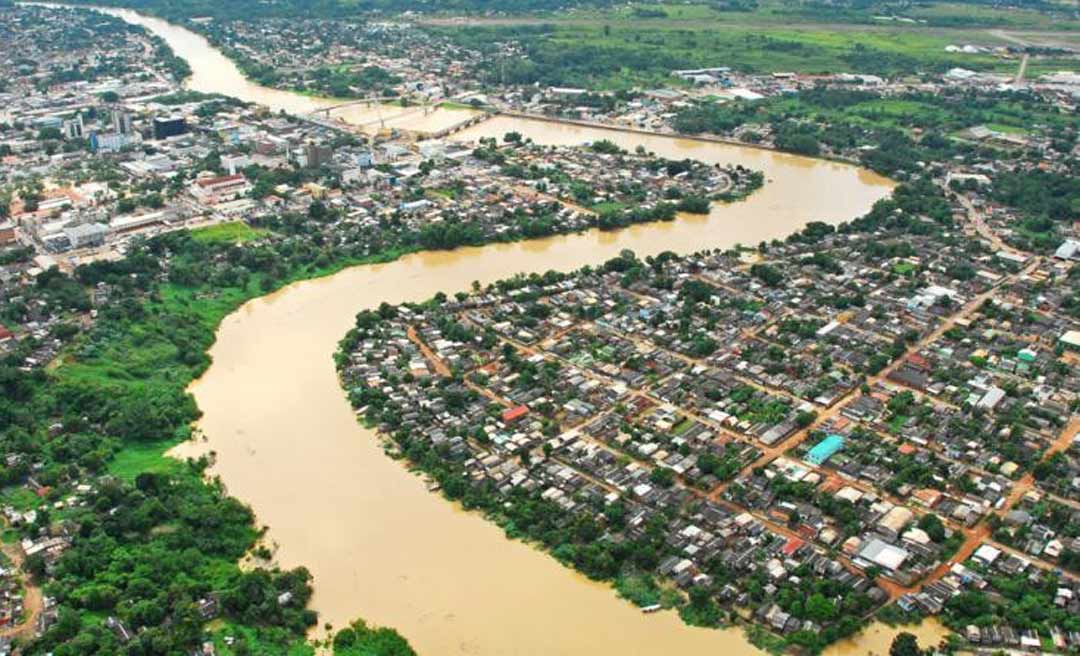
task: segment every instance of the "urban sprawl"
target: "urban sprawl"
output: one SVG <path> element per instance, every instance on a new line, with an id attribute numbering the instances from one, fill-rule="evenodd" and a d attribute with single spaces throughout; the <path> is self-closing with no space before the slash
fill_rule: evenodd
<path id="1" fill-rule="evenodd" d="M 867 74 L 746 73 L 723 66 L 672 71 L 667 87 L 611 91 L 506 82 L 489 63 L 528 60 L 528 50 L 510 39 L 491 44 L 493 55 L 424 31 L 406 18 L 369 24 L 273 19 L 195 25 L 263 84 L 427 114 L 440 105 L 464 112 L 468 126 L 495 115 L 699 137 L 858 163 L 901 183 L 865 216 L 839 226 L 813 221 L 786 239 L 690 254 L 623 255 L 571 273 L 519 276 L 419 303 L 362 310 L 336 358 L 343 386 L 361 421 L 379 430 L 388 452 L 423 472 L 430 488 L 479 511 L 649 611 L 675 607 L 693 625 L 747 624 L 757 645 L 819 650 L 877 618 L 902 623 L 936 615 L 955 634 L 953 648 L 1074 653 L 1080 646 L 1080 224 L 1076 107 L 1080 74 L 1064 71 L 1024 77 L 1030 54 L 1000 50 L 1020 68 L 1015 75 L 955 68 L 915 79 Z M 88 394 L 89 373 L 63 378 L 64 362 L 113 358 L 109 337 L 149 316 L 238 299 L 346 265 L 382 261 L 408 253 L 674 220 L 746 198 L 768 182 L 760 171 L 623 149 L 608 139 L 574 146 L 544 146 L 517 132 L 475 142 L 455 138 L 458 123 L 423 132 L 374 118 L 360 128 L 331 113 L 298 116 L 182 87 L 189 70 L 159 39 L 116 18 L 90 11 L 0 4 L 0 338 L 5 404 L 0 409 L 4 534 L 0 571 L 0 654 L 26 644 L 41 654 L 84 630 L 102 645 L 133 645 L 181 616 L 174 598 L 158 610 L 118 600 L 136 587 L 104 580 L 88 563 L 99 541 L 196 520 L 168 502 L 156 474 L 125 481 L 107 465 L 126 440 L 186 425 L 197 416 L 189 398 L 175 411 L 142 397 L 128 415 L 109 393 Z M 274 570 L 259 608 L 208 585 L 185 591 L 194 654 L 218 653 L 203 624 L 271 612 L 295 632 L 312 625 L 304 577 Z M 193 333 L 167 342 L 191 372 L 205 366 L 205 338 Z M 246 533 L 203 548 L 233 565 L 255 541 Z M 186 491 L 218 511 L 252 519 L 218 492 Z M 958 57 L 994 51 L 959 43 L 948 52 Z M 58 393 L 40 391 L 59 375 Z"/>

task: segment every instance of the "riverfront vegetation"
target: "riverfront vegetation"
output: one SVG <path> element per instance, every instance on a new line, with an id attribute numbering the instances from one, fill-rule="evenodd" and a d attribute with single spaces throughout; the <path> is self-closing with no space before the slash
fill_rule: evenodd
<path id="1" fill-rule="evenodd" d="M 437 28 L 437 32 L 464 46 L 487 53 L 499 62 L 480 71 L 488 83 L 534 84 L 595 89 L 627 89 L 644 86 L 663 86 L 671 83 L 670 71 L 724 65 L 740 71 L 763 73 L 785 71 L 812 73 L 847 71 L 887 76 L 911 74 L 922 71 L 940 73 L 957 66 L 983 70 L 1015 70 L 1017 63 L 989 56 L 958 56 L 944 52 L 944 47 L 951 42 L 949 37 L 894 29 L 882 31 L 837 30 L 827 31 L 794 28 L 725 26 L 721 29 L 711 29 L 708 23 L 671 26 L 637 25 L 632 22 L 603 24 L 554 22 L 541 24 L 491 25 Z M 518 42 L 528 58 L 498 56 L 497 43 Z"/>
<path id="2" fill-rule="evenodd" d="M 341 344 L 337 359 L 352 404 L 364 410 L 367 423 L 378 426 L 411 463 L 437 481 L 446 496 L 485 513 L 504 528 L 508 536 L 541 544 L 561 561 L 598 580 L 612 581 L 621 595 L 639 605 L 677 606 L 687 623 L 715 627 L 731 618 L 715 601 L 723 587 L 735 583 L 757 603 L 768 603 L 767 588 L 776 583 L 759 571 L 750 575 L 729 566 L 727 558 L 713 560 L 706 570 L 709 582 L 691 586 L 686 594 L 653 578 L 664 559 L 678 559 L 683 552 L 673 542 L 687 515 L 700 523 L 702 514 L 691 498 L 655 514 L 633 494 L 604 503 L 579 489 L 581 502 L 571 514 L 548 494 L 563 474 L 546 470 L 575 460 L 574 451 L 554 447 L 565 433 L 560 397 L 536 406 L 532 430 L 550 441 L 512 449 L 501 433 L 527 430 L 498 417 L 505 407 L 488 402 L 477 386 L 490 382 L 502 368 L 519 381 L 510 395 L 539 385 L 546 399 L 565 390 L 557 381 L 568 363 L 522 356 L 512 341 L 500 341 L 499 333 L 518 335 L 521 328 L 543 332 L 542 322 L 559 310 L 605 324 L 615 319 L 597 308 L 617 305 L 618 294 L 600 284 L 600 279 L 616 281 L 645 295 L 651 283 L 667 290 L 683 264 L 673 253 L 640 261 L 629 252 L 596 267 L 587 267 L 570 275 L 553 272 L 497 281 L 470 298 L 462 293 L 452 300 L 441 294 L 426 303 L 362 311 Z M 822 629 L 790 633 L 779 645 L 815 651 L 860 629 L 862 617 L 875 606 L 867 595 L 819 580 L 808 569 L 770 595 L 783 610 Z M 886 240 L 917 235 L 941 240 L 953 221 L 941 191 L 924 182 L 898 188 L 893 199 L 879 202 L 868 215 L 840 228 L 838 233 L 858 240 L 872 234 Z M 388 338 L 401 335 L 406 325 L 466 345 L 452 355 L 461 365 L 439 380 L 417 373 L 409 355 L 395 350 L 398 363 L 410 362 L 408 372 L 385 363 L 395 360 L 383 349 Z M 496 456 L 519 462 L 537 484 L 508 486 L 482 473 L 500 470 L 508 462 L 488 463 Z M 605 303 L 565 306 L 554 298 L 560 289 L 592 289 Z M 787 241 L 812 248 L 833 232 L 825 226 L 813 225 Z M 695 295 L 688 283 L 677 295 L 685 298 L 682 341 L 689 342 Z M 658 489 L 677 489 L 677 474 L 658 466 L 647 478 Z M 771 287 L 781 287 L 785 276 L 776 267 L 748 269 Z M 618 403 L 611 418 L 628 433 L 635 413 Z M 418 394 L 430 403 L 402 406 L 400 401 Z M 513 316 L 522 324 L 492 329 Z M 479 315 L 492 312 L 491 323 L 480 323 Z M 921 523 L 937 533 L 934 517 Z M 703 266 L 695 261 L 687 269 L 700 273 Z M 806 415 L 799 423 L 809 426 L 816 418 Z M 627 524 L 629 517 L 636 517 L 636 529 Z M 929 216 L 930 224 L 910 217 Z M 885 363 L 905 352 L 902 346 Z M 695 355 L 710 355 L 715 346 Z"/>
<path id="3" fill-rule="evenodd" d="M 219 321 L 243 301 L 292 280 L 329 272 L 312 268 L 302 256 L 273 258 L 276 278 L 262 267 L 227 266 L 236 276 L 230 283 L 206 263 L 225 260 L 239 237 L 251 237 L 251 231 L 220 226 L 191 234 L 182 231 L 136 246 L 124 260 L 81 267 L 74 281 L 49 284 L 65 294 L 52 301 L 76 307 L 84 301 L 81 285 L 106 283 L 118 292 L 94 329 L 76 339 L 63 357 L 65 363 L 48 373 L 18 369 L 19 353 L 9 354 L 0 368 L 2 441 L 9 458 L 0 473 L 8 484 L 32 475 L 48 501 L 51 490 L 112 473 L 117 479 L 99 478 L 83 504 L 52 513 L 40 507 L 30 534 L 49 532 L 58 522 L 78 525 L 78 536 L 45 580 L 46 591 L 61 603 L 59 621 L 40 638 L 26 646 L 26 653 L 120 654 L 118 637 L 94 618 L 111 612 L 138 634 L 124 647 L 127 653 L 176 653 L 197 644 L 203 632 L 203 613 L 229 618 L 228 629 L 216 634 L 240 639 L 221 653 L 293 654 L 316 617 L 305 607 L 311 592 L 306 569 L 241 571 L 236 564 L 260 537 L 249 509 L 225 495 L 219 484 L 202 480 L 206 460 L 185 464 L 163 457 L 163 450 L 188 437 L 188 426 L 199 414 L 185 387 L 210 364 L 206 354 Z M 389 629 L 370 630 L 359 624 L 337 634 L 335 653 L 395 656 L 411 653 L 406 644 Z M 166 249 L 176 272 L 196 265 L 209 275 L 180 283 L 160 279 Z M 44 561 L 29 558 L 26 567 L 36 578 L 45 576 Z"/>
<path id="4" fill-rule="evenodd" d="M 934 167 L 957 158 L 995 158 L 1015 149 L 973 138 L 970 127 L 995 124 L 1000 132 L 1024 130 L 1037 125 L 1046 136 L 1048 149 L 1066 161 L 1066 171 L 1046 171 L 1035 166 L 1044 156 L 1043 152 L 1029 150 L 1018 156 L 1030 165 L 995 176 L 989 193 L 993 200 L 1016 210 L 1021 216 L 1020 228 L 1011 239 L 1020 248 L 1045 252 L 1055 249 L 1061 240 L 1060 232 L 1073 219 L 1080 204 L 1080 166 L 1077 159 L 1068 157 L 1078 142 L 1075 117 L 1024 92 L 979 92 L 959 90 L 930 93 L 910 92 L 886 99 L 872 91 L 821 87 L 804 91 L 794 97 L 775 97 L 760 102 L 700 103 L 679 112 L 673 124 L 680 132 L 727 134 L 738 130 L 740 140 L 756 143 L 763 128 L 772 132 L 777 149 L 814 156 L 854 150 L 863 166 L 899 180 L 924 173 L 928 162 Z M 953 183 L 956 189 L 975 189 L 979 182 Z"/>
<path id="5" fill-rule="evenodd" d="M 225 22 L 261 19 L 342 18 L 409 9 L 438 15 L 503 11 L 511 17 L 479 18 L 464 25 L 444 21 L 425 26 L 429 32 L 484 54 L 483 62 L 471 72 L 487 83 L 575 86 L 593 89 L 627 89 L 635 86 L 668 84 L 670 70 L 724 65 L 747 73 L 785 71 L 812 73 L 857 72 L 887 76 L 942 72 L 954 67 L 1015 73 L 1019 60 L 984 52 L 976 54 L 947 53 L 944 46 L 967 41 L 989 46 L 1017 45 L 978 28 L 1076 30 L 1076 9 L 1037 0 L 1024 4 L 1023 9 L 1005 9 L 980 1 L 928 2 L 900 9 L 886 2 L 785 2 L 778 0 L 723 0 L 671 5 L 640 3 L 622 7 L 608 0 L 581 0 L 571 13 L 549 11 L 565 4 L 549 0 L 460 0 L 433 5 L 417 0 L 386 0 L 259 3 L 250 1 L 223 3 L 190 0 L 181 4 L 164 0 L 109 0 L 102 4 L 129 7 L 182 22 L 194 17 L 214 16 L 215 21 L 187 24 L 224 47 L 250 77 L 273 85 L 282 73 L 254 61 L 245 51 L 225 46 Z M 387 86 L 392 77 L 378 68 L 349 69 L 338 67 L 315 70 L 311 87 L 336 95 L 352 95 L 360 89 L 374 92 Z M 1036 48 L 1047 56 L 1032 64 L 1028 74 L 1073 67 L 1054 43 L 1076 43 L 1080 38 L 1065 33 Z M 506 56 L 501 45 L 514 42 L 528 57 Z"/>
<path id="6" fill-rule="evenodd" d="M 17 301 L 5 304 L 3 311 L 18 319 L 39 302 L 61 317 L 87 311 L 99 301 L 96 323 L 84 332 L 73 322 L 63 322 L 52 333 L 67 343 L 50 369 L 25 369 L 18 366 L 40 343 L 24 339 L 0 368 L 0 438 L 9 457 L 0 471 L 4 485 L 32 485 L 45 502 L 59 501 L 63 492 L 85 483 L 82 502 L 52 513 L 44 503 L 22 533 L 38 539 L 71 532 L 69 547 L 52 562 L 31 557 L 26 566 L 60 604 L 58 621 L 26 647 L 26 654 L 97 654 L 178 652 L 189 649 L 207 635 L 227 653 L 292 654 L 304 648 L 304 634 L 318 619 L 306 607 L 311 591 L 307 569 L 242 571 L 237 564 L 245 554 L 263 552 L 251 510 L 226 495 L 218 481 L 202 481 L 208 461 L 181 463 L 166 458 L 163 451 L 187 438 L 199 412 L 185 388 L 210 365 L 207 352 L 219 322 L 243 302 L 294 281 L 328 274 L 350 265 L 387 261 L 422 248 L 442 248 L 565 232 L 572 228 L 520 215 L 520 220 L 535 228 L 490 237 L 467 219 L 414 229 L 400 223 L 366 231 L 363 239 L 327 239 L 324 233 L 343 223 L 342 211 L 314 201 L 304 213 L 282 212 L 256 224 L 226 223 L 132 240 L 123 257 L 79 266 L 70 278 L 54 267 L 41 274 Z M 587 151 L 562 150 L 562 155 L 622 162 L 618 169 L 640 167 L 650 175 L 650 186 L 625 184 L 607 197 L 621 201 L 573 229 L 591 224 L 614 229 L 630 223 L 674 218 L 675 211 L 707 212 L 710 204 L 700 189 L 724 189 L 720 195 L 731 201 L 761 186 L 761 175 L 739 167 L 727 169 L 624 152 L 606 141 Z M 355 625 L 340 632 L 333 644 L 342 655 L 399 656 L 412 652 L 395 632 Z M 510 134 L 505 148 L 492 141 L 482 143 L 475 157 L 506 168 L 508 180 L 535 178 L 538 169 L 528 159 L 541 150 Z M 293 176 L 252 170 L 254 196 Z M 664 193 L 670 202 L 656 202 L 659 214 L 628 207 Z M 111 616 L 133 636 L 124 641 L 100 619 Z M 219 166 L 219 158 L 211 154 L 203 165 Z M 551 171 L 551 185 L 566 182 Z"/>
<path id="7" fill-rule="evenodd" d="M 1053 634 L 1080 629 L 1075 613 L 1061 607 L 1062 591 L 1076 588 L 1072 579 L 1011 557 L 991 568 L 985 555 L 969 558 L 983 537 L 914 504 L 891 506 L 902 519 L 890 543 L 900 549 L 917 530 L 923 551 L 902 568 L 861 564 L 862 574 L 845 573 L 837 549 L 805 549 L 822 522 L 849 540 L 884 540 L 864 511 L 916 484 L 957 495 L 980 494 L 975 482 L 937 480 L 929 467 L 936 453 L 886 435 L 883 426 L 900 431 L 893 417 L 938 416 L 943 452 L 954 438 L 1023 461 L 1005 433 L 1022 434 L 1018 405 L 998 412 L 935 405 L 936 389 L 917 400 L 914 392 L 881 383 L 888 365 L 890 384 L 907 359 L 949 352 L 928 369 L 943 377 L 953 352 L 939 340 L 978 339 L 979 331 L 937 334 L 934 328 L 954 319 L 966 326 L 992 320 L 996 299 L 980 303 L 932 302 L 927 313 L 908 317 L 915 291 L 944 283 L 962 288 L 966 299 L 982 294 L 1011 298 L 1026 279 L 1017 266 L 988 258 L 989 250 L 959 233 L 945 190 L 924 179 L 899 186 L 891 199 L 878 202 L 868 214 L 838 228 L 815 223 L 784 241 L 758 245 L 758 253 L 772 261 L 745 266 L 736 250 L 638 258 L 631 252 L 576 272 L 521 275 L 450 297 L 440 294 L 423 303 L 362 310 L 335 356 L 349 400 L 411 464 L 438 483 L 444 495 L 484 514 L 515 538 L 535 543 L 591 578 L 612 583 L 620 595 L 638 605 L 676 607 L 687 623 L 711 627 L 736 620 L 742 609 L 773 631 L 751 630 L 755 642 L 776 649 L 798 648 L 813 653 L 857 631 L 884 599 L 911 598 L 908 585 L 919 579 L 948 588 L 941 612 L 945 625 L 960 632 L 971 626 Z M 716 475 L 715 441 L 706 401 L 736 401 L 719 406 L 764 427 L 784 420 L 783 404 L 747 383 L 728 393 L 710 368 L 746 373 L 746 342 L 724 352 L 710 336 L 723 329 L 769 335 L 749 312 L 729 312 L 750 303 L 764 284 L 777 307 L 797 305 L 813 319 L 776 321 L 780 331 L 800 334 L 800 342 L 770 342 L 767 369 L 790 376 L 810 363 L 788 361 L 795 354 L 834 361 L 819 351 L 838 346 L 819 333 L 821 303 L 833 306 L 827 316 L 864 316 L 872 303 L 875 323 L 892 317 L 904 323 L 892 344 L 862 362 L 840 408 L 880 406 L 887 414 L 862 418 L 870 428 L 845 434 L 852 443 L 835 471 L 793 483 L 811 468 L 799 444 L 808 434 L 819 440 L 839 425 L 808 411 L 795 416 L 788 456 L 766 464 L 743 463 L 734 486 Z M 868 505 L 837 498 L 834 484 L 855 485 L 874 486 Z M 859 449 L 901 444 L 918 458 L 898 461 L 859 453 Z M 975 261 L 1002 272 L 998 290 L 964 273 Z M 1077 526 L 1067 512 L 1054 512 L 1052 524 L 1073 536 Z M 911 257 L 928 266 L 897 275 L 892 261 Z M 901 588 L 893 597 L 858 580 L 863 575 Z M 1045 439 L 1024 467 L 1050 462 Z M 962 565 L 964 576 L 945 580 L 937 564 Z M 1065 280 L 1049 306 L 1072 293 L 1076 280 Z M 699 443 L 681 437 L 694 422 L 705 436 Z M 795 300 L 799 279 L 812 298 Z M 1071 324 L 1063 313 L 1054 319 L 1058 332 Z M 681 399 L 680 415 L 659 405 Z M 894 653 L 919 653 L 901 640 Z M 837 560 L 832 576 L 818 557 Z M 801 392 L 802 401 L 819 398 L 817 389 Z M 1014 351 L 1013 344 L 996 347 L 1001 358 Z M 988 525 L 1000 521 L 987 503 Z M 638 428 L 660 414 L 652 431 Z M 1003 382 L 1004 369 L 984 369 Z M 1061 415 L 1046 440 L 1066 421 Z M 840 350 L 850 357 L 850 336 Z"/>

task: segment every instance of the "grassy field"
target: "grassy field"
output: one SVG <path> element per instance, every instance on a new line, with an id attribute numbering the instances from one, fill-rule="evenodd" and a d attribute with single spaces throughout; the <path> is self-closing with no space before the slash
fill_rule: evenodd
<path id="1" fill-rule="evenodd" d="M 812 118 L 826 121 L 859 124 L 871 127 L 892 127 L 907 131 L 917 127 L 934 129 L 961 137 L 963 131 L 975 126 L 982 125 L 999 132 L 1014 134 L 1027 134 L 1031 125 L 1038 124 L 1067 126 L 1072 119 L 1067 115 L 1050 111 L 1046 108 L 1001 100 L 975 108 L 946 102 L 937 97 L 924 97 L 920 99 L 877 98 L 840 108 L 827 109 L 808 102 L 802 97 L 772 99 L 760 105 L 762 112 L 772 118 L 783 115 Z"/>
<path id="2" fill-rule="evenodd" d="M 470 104 L 452 101 L 439 102 L 438 107 L 449 110 L 474 110 L 477 108 Z"/>
<path id="3" fill-rule="evenodd" d="M 744 72 L 765 73 L 788 71 L 803 73 L 856 72 L 892 76 L 944 71 L 956 67 L 1014 75 L 1020 66 L 1017 55 L 948 53 L 945 46 L 971 43 L 1000 46 L 1006 43 L 984 32 L 977 34 L 892 26 L 848 25 L 843 30 L 803 25 L 755 27 L 734 23 L 713 23 L 705 20 L 689 24 L 681 22 L 658 24 L 654 21 L 613 21 L 606 23 L 565 21 L 542 24 L 496 24 L 433 28 L 463 44 L 484 49 L 494 42 L 513 40 L 523 45 L 529 56 L 527 62 L 509 61 L 506 69 L 492 66 L 490 76 L 507 74 L 506 82 L 611 89 L 674 84 L 671 69 L 725 66 Z M 1028 75 L 1078 68 L 1078 61 L 1058 56 L 1031 59 Z"/>
<path id="4" fill-rule="evenodd" d="M 267 231 L 255 229 L 242 222 L 228 222 L 196 229 L 191 232 L 193 238 L 204 243 L 226 242 L 241 243 L 261 238 L 267 235 Z"/>
<path id="5" fill-rule="evenodd" d="M 260 656 L 314 656 L 315 650 L 311 645 L 300 643 L 285 647 L 261 639 L 257 633 L 249 628 L 230 622 L 218 620 L 208 625 L 216 651 L 221 656 L 241 656 L 241 654 L 254 654 Z M 232 644 L 226 640 L 227 637 L 237 640 Z M 244 645 L 238 649 L 236 645 Z"/>
<path id="6" fill-rule="evenodd" d="M 164 457 L 165 452 L 175 445 L 175 439 L 165 441 L 125 445 L 109 463 L 108 468 L 109 473 L 131 483 L 141 473 L 178 473 L 184 468 L 184 464 L 179 460 L 172 458 Z"/>
<path id="7" fill-rule="evenodd" d="M 681 4 L 636 3 L 609 8 L 580 8 L 563 12 L 524 16 L 502 15 L 462 18 L 427 18 L 429 26 L 468 46 L 491 50 L 493 42 L 513 40 L 524 46 L 530 61 L 490 67 L 488 81 L 499 81 L 495 74 L 508 76 L 507 82 L 612 89 L 673 84 L 672 69 L 723 66 L 746 72 L 766 73 L 784 71 L 804 73 L 859 72 L 891 76 L 943 71 L 955 67 L 1013 75 L 1019 69 L 1019 55 L 989 52 L 973 54 L 945 52 L 948 45 L 977 45 L 989 49 L 1030 45 L 1080 48 L 1080 23 L 1074 11 L 1044 12 L 957 2 L 923 3 L 903 10 L 874 7 L 855 9 L 769 0 L 758 0 L 755 9 L 743 11 L 729 9 L 743 1 Z M 1031 57 L 1028 76 L 1080 68 L 1080 60 L 1067 54 L 1050 52 Z"/>
<path id="8" fill-rule="evenodd" d="M 919 25 L 935 27 L 992 27 L 1031 30 L 1062 30 L 1060 15 L 1029 9 L 994 7 L 961 2 L 926 2 L 895 10 L 871 7 L 864 9 L 837 8 L 827 9 L 821 6 L 805 5 L 777 0 L 759 0 L 756 10 L 748 11 L 727 9 L 721 4 L 661 4 L 645 2 L 623 5 L 609 11 L 597 10 L 578 10 L 573 17 L 579 20 L 658 20 L 723 22 L 750 25 L 790 25 L 794 23 L 870 24 L 881 23 L 883 17 L 890 16 L 917 21 Z M 1061 12 L 1066 14 L 1070 8 L 1062 6 Z"/>
<path id="9" fill-rule="evenodd" d="M 25 487 L 9 487 L 0 492 L 0 504 L 7 506 L 11 506 L 20 511 L 26 511 L 36 507 L 39 502 L 39 498 L 32 491 Z"/>
<path id="10" fill-rule="evenodd" d="M 169 284 L 160 286 L 156 300 L 147 303 L 145 320 L 126 323 L 122 331 L 97 335 L 98 340 L 84 344 L 78 357 L 68 359 L 56 372 L 57 382 L 64 386 L 107 389 L 117 396 L 125 396 L 136 390 L 150 390 L 153 397 L 172 398 L 200 374 L 207 362 L 200 354 L 212 344 L 214 331 L 223 318 L 248 300 L 266 294 L 260 275 L 253 275 L 245 287 L 192 288 Z M 183 464 L 165 455 L 167 450 L 190 437 L 190 427 L 186 425 L 177 428 L 171 437 L 150 441 L 124 441 L 109 462 L 109 473 L 131 481 L 141 472 L 176 472 L 183 468 Z M 317 278 L 354 265 L 392 261 L 409 251 L 403 249 L 322 268 L 311 267 L 293 272 L 285 279 L 277 282 L 274 289 L 296 280 Z M 197 238 L 223 241 L 250 238 L 259 233 L 243 224 L 223 224 L 191 232 Z M 182 352 L 177 348 L 175 332 L 180 325 L 188 332 L 189 351 Z M 26 490 L 13 490 L 5 494 L 33 494 Z"/>

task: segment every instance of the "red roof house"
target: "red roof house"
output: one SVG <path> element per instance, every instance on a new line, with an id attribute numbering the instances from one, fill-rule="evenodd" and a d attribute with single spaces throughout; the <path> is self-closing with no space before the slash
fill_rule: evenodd
<path id="1" fill-rule="evenodd" d="M 502 421 L 505 423 L 512 423 L 526 416 L 530 409 L 525 405 L 520 405 L 503 411 L 502 416 Z"/>

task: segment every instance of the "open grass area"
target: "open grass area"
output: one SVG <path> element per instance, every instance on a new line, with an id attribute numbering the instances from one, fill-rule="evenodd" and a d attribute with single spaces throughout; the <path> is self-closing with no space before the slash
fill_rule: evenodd
<path id="1" fill-rule="evenodd" d="M 126 481 L 131 482 L 141 473 L 175 474 L 180 472 L 184 467 L 183 463 L 176 459 L 164 456 L 165 452 L 176 444 L 175 439 L 166 441 L 131 444 L 127 444 L 120 450 L 115 455 L 108 465 L 108 472 Z"/>
<path id="2" fill-rule="evenodd" d="M 796 97 L 770 99 L 757 105 L 758 111 L 771 118 L 781 116 L 804 117 L 835 124 L 844 123 L 869 127 L 889 127 L 909 131 L 916 127 L 937 130 L 964 138 L 967 128 L 982 125 L 996 131 L 1014 134 L 1027 134 L 1031 125 L 1038 124 L 1066 127 L 1072 118 L 1065 114 L 1037 104 L 1002 98 L 974 106 L 936 96 L 914 95 L 903 98 L 886 98 L 872 97 L 840 106 L 827 106 L 814 102 L 814 94 L 802 94 Z"/>
<path id="3" fill-rule="evenodd" d="M 505 76 L 507 82 L 610 89 L 676 84 L 669 74 L 672 69 L 725 66 L 744 72 L 763 73 L 786 71 L 802 73 L 858 72 L 891 76 L 943 71 L 956 67 L 1014 75 L 1019 67 L 1019 56 L 989 49 L 1029 45 L 1052 48 L 1080 46 L 1080 22 L 1069 8 L 1004 8 L 955 0 L 921 3 L 900 8 L 894 5 L 832 5 L 765 0 L 728 0 L 721 2 L 662 3 L 646 2 L 612 6 L 578 7 L 568 11 L 517 15 L 471 16 L 465 19 L 435 17 L 425 20 L 428 25 L 473 48 L 485 49 L 497 58 L 494 42 L 513 40 L 524 46 L 529 56 L 526 62 L 509 61 L 486 72 L 492 83 Z M 1031 58 L 1028 75 L 1078 68 L 1076 59 L 1062 53 L 1046 52 Z M 988 50 L 973 54 L 945 52 L 945 46 L 977 45 Z"/>
<path id="4" fill-rule="evenodd" d="M 478 108 L 470 104 L 453 101 L 445 101 L 439 103 L 437 107 L 450 110 L 474 110 Z"/>
<path id="5" fill-rule="evenodd" d="M 609 202 L 598 203 L 591 206 L 590 209 L 595 212 L 600 213 L 621 211 L 627 208 L 626 204 L 612 201 L 607 201 Z"/>
<path id="6" fill-rule="evenodd" d="M 999 6 L 959 0 L 932 1 L 905 5 L 863 3 L 857 7 L 849 4 L 797 3 L 780 0 L 724 0 L 713 2 L 667 3 L 647 1 L 605 6 L 582 6 L 558 12 L 532 12 L 526 15 L 470 17 L 471 22 L 502 22 L 550 20 L 567 22 L 588 23 L 621 21 L 642 24 L 703 22 L 761 27 L 780 25 L 831 25 L 835 30 L 851 26 L 894 24 L 915 29 L 951 29 L 996 28 L 1014 30 L 1062 30 L 1063 21 L 1067 25 L 1074 8 L 1065 3 L 1049 3 L 1040 9 L 1035 7 Z"/>
<path id="7" fill-rule="evenodd" d="M 685 419 L 678 424 L 672 429 L 672 433 L 677 436 L 680 436 L 688 430 L 694 425 L 693 421 L 689 419 Z"/>
<path id="8" fill-rule="evenodd" d="M 305 643 L 295 643 L 287 647 L 265 640 L 255 631 L 247 627 L 230 622 L 222 621 L 216 621 L 209 627 L 212 631 L 212 640 L 217 654 L 221 656 L 239 656 L 247 654 L 262 656 L 312 656 L 315 652 L 313 647 Z"/>
<path id="9" fill-rule="evenodd" d="M 812 73 L 858 72 L 894 77 L 926 72 L 943 72 L 954 67 L 1013 74 L 1020 68 L 1017 57 L 989 53 L 969 54 L 946 52 L 945 46 L 972 42 L 975 38 L 940 31 L 896 26 L 849 25 L 842 29 L 803 25 L 754 26 L 704 21 L 694 22 L 611 21 L 606 23 L 566 22 L 515 25 L 497 24 L 434 28 L 466 46 L 483 49 L 498 41 L 518 41 L 528 53 L 528 60 L 508 60 L 504 66 L 492 67 L 490 75 L 513 83 L 612 89 L 673 85 L 679 82 L 669 75 L 674 69 L 725 66 L 744 72 L 760 73 L 783 72 Z M 1031 60 L 1030 73 L 1069 68 L 1069 60 Z M 1003 46 L 1004 42 L 982 31 L 976 43 Z"/>
<path id="10" fill-rule="evenodd" d="M 958 2 L 942 2 L 915 5 L 902 14 L 926 22 L 930 25 L 939 26 L 969 27 L 974 26 L 999 27 L 1013 29 L 1049 30 L 1060 29 L 1062 22 L 1052 15 L 1031 9 L 1021 9 L 1013 7 L 998 7 Z"/>
<path id="11" fill-rule="evenodd" d="M 175 413 L 179 416 L 198 415 L 192 398 L 183 391 L 210 364 L 205 352 L 212 343 L 216 328 L 223 318 L 247 300 L 268 293 L 261 274 L 253 274 L 244 287 L 187 287 L 165 283 L 157 289 L 156 299 L 146 302 L 141 319 L 103 325 L 76 348 L 55 372 L 57 384 L 66 388 L 106 390 L 112 398 L 144 398 L 143 413 Z M 185 465 L 165 455 L 166 450 L 190 437 L 190 427 L 185 423 L 173 426 L 171 435 L 150 427 L 140 439 L 117 440 L 118 447 L 108 465 L 109 472 L 130 481 L 142 472 L 173 473 L 180 472 Z M 368 258 L 341 262 L 322 268 L 311 266 L 293 272 L 286 278 L 269 286 L 272 290 L 295 280 L 321 277 L 353 265 L 391 261 L 408 251 L 401 249 Z M 207 230 L 215 242 L 221 243 L 256 232 L 244 224 L 222 224 L 191 232 L 206 240 Z M 139 423 L 149 424 L 149 417 L 141 417 Z M 25 489 L 11 494 L 34 494 Z M 167 410 L 158 405 L 168 402 Z"/>
<path id="12" fill-rule="evenodd" d="M 36 507 L 39 503 L 39 499 L 35 493 L 26 487 L 19 486 L 15 487 L 9 487 L 0 491 L 0 505 L 12 507 L 19 511 L 26 511 Z"/>
<path id="13" fill-rule="evenodd" d="M 897 19 L 893 21 L 913 28 L 922 27 L 953 28 L 992 27 L 1034 30 L 1061 30 L 1060 16 L 1055 13 L 1028 8 L 1000 7 L 957 1 L 920 3 L 897 9 L 868 5 L 863 8 L 796 3 L 779 0 L 757 0 L 753 7 L 748 3 L 662 4 L 654 2 L 629 3 L 609 10 L 599 9 L 579 10 L 572 15 L 577 19 L 639 21 L 703 21 L 753 25 L 777 25 L 833 23 L 837 25 L 880 24 L 884 18 Z M 1068 7 L 1061 7 L 1058 14 L 1068 13 Z"/>
<path id="14" fill-rule="evenodd" d="M 242 222 L 227 222 L 196 229 L 191 231 L 192 237 L 197 241 L 205 243 L 241 243 L 258 239 L 267 236 L 268 231 L 253 228 Z"/>
<path id="15" fill-rule="evenodd" d="M 1029 130 L 1021 126 L 1011 125 L 1000 123 L 990 122 L 983 125 L 991 130 L 1002 133 L 1023 136 L 1028 134 Z"/>
<path id="16" fill-rule="evenodd" d="M 908 417 L 904 415 L 896 415 L 888 421 L 888 426 L 891 433 L 895 434 L 899 434 L 904 425 L 907 421 Z"/>

